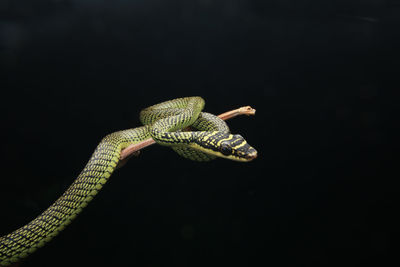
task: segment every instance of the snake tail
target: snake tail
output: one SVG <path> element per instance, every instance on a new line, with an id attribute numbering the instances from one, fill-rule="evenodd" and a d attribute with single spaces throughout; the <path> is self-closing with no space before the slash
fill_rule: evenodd
<path id="1" fill-rule="evenodd" d="M 66 191 L 46 210 L 33 220 L 24 226 L 4 236 L 0 237 L 0 266 L 6 266 L 28 256 L 51 240 L 71 222 L 93 198 L 106 183 L 118 164 L 121 150 L 131 144 L 150 137 L 146 126 L 134 129 L 117 132 L 106 136 L 98 145 L 88 163 L 76 179 Z"/>

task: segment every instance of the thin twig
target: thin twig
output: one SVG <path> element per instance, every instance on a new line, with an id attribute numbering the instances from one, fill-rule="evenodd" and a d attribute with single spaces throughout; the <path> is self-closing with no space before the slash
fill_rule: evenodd
<path id="1" fill-rule="evenodd" d="M 226 112 L 219 115 L 217 116 L 223 120 L 227 120 L 231 118 L 235 117 L 239 115 L 247 115 L 247 116 L 251 115 L 255 115 L 256 110 L 252 108 L 249 106 L 245 106 L 237 109 Z"/>
<path id="2" fill-rule="evenodd" d="M 127 147 L 121 151 L 120 158 L 120 162 L 119 162 L 117 167 L 119 168 L 125 165 L 125 164 L 129 158 L 133 155 L 138 155 L 141 149 L 142 149 L 148 146 L 155 144 L 155 141 L 151 138 L 149 138 L 145 140 L 135 144 L 133 144 Z M 240 115 L 255 115 L 256 110 L 252 108 L 249 106 L 244 106 L 246 107 L 241 107 L 218 115 L 218 117 L 222 119 L 223 120 L 227 120 L 231 118 L 233 118 Z"/>

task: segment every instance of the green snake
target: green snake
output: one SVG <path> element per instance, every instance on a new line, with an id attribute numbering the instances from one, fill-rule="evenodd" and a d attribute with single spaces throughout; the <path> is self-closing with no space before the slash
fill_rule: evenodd
<path id="1" fill-rule="evenodd" d="M 202 111 L 205 101 L 200 97 L 186 97 L 163 102 L 149 107 L 141 111 L 140 119 L 144 126 L 112 133 L 103 138 L 95 150 L 88 163 L 70 187 L 48 208 L 33 220 L 24 226 L 0 238 L 0 266 L 6 266 L 28 256 L 48 242 L 67 226 L 88 204 L 108 180 L 119 162 L 121 151 L 128 146 L 152 137 L 158 144 L 170 147 L 183 157 L 198 161 L 207 161 L 219 157 L 240 161 L 250 161 L 257 156 L 257 151 L 247 143 L 242 136 L 229 134 L 229 129 L 225 122 L 216 116 Z M 183 131 L 190 126 L 191 131 Z"/>

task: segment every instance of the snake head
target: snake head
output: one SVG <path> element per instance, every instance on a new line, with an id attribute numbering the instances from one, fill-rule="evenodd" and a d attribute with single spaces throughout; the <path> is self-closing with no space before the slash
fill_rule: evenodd
<path id="1" fill-rule="evenodd" d="M 237 134 L 233 134 L 217 132 L 199 132 L 198 136 L 194 140 L 192 144 L 193 148 L 202 152 L 224 158 L 237 161 L 250 161 L 257 157 L 257 151 L 247 143 L 247 142 L 241 135 Z"/>

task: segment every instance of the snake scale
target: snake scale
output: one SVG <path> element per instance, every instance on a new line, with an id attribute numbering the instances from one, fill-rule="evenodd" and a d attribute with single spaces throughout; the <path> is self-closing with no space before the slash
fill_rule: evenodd
<path id="1" fill-rule="evenodd" d="M 249 161 L 255 158 L 257 154 L 256 150 L 247 143 L 241 135 L 231 135 L 225 122 L 214 115 L 202 111 L 205 101 L 200 97 L 186 97 L 163 102 L 149 107 L 141 111 L 140 119 L 144 126 L 112 133 L 103 138 L 96 148 L 87 164 L 76 179 L 62 195 L 48 208 L 37 217 L 24 226 L 0 238 L 0 266 L 7 266 L 24 258 L 47 243 L 68 225 L 88 204 L 104 185 L 116 168 L 119 161 L 121 151 L 128 146 L 152 137 L 158 144 L 170 147 L 183 157 L 198 161 L 207 161 L 219 157 L 240 161 Z M 183 131 L 189 126 L 195 131 Z"/>

